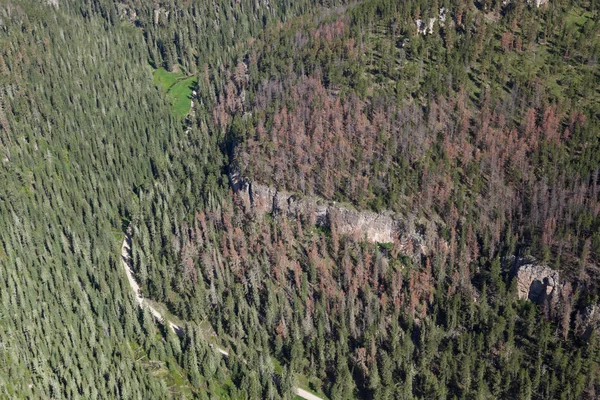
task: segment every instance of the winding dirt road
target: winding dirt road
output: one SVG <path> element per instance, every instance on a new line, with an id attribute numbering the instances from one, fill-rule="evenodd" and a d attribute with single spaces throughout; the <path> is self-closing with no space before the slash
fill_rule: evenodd
<path id="1" fill-rule="evenodd" d="M 123 243 L 121 253 L 123 266 L 125 270 L 129 284 L 135 296 L 136 300 L 141 308 L 147 307 L 154 317 L 158 321 L 162 324 L 166 324 L 179 336 L 183 336 L 183 330 L 178 326 L 170 321 L 166 321 L 158 311 L 153 307 L 145 302 L 143 297 L 141 296 L 139 286 L 135 280 L 131 268 L 131 260 L 130 256 L 131 250 L 131 238 L 129 228 Z M 218 348 L 219 352 L 224 352 L 224 350 Z"/>
<path id="2" fill-rule="evenodd" d="M 183 330 L 177 325 L 170 321 L 165 320 L 161 314 L 156 309 L 146 302 L 140 292 L 139 284 L 135 280 L 131 267 L 131 233 L 130 228 L 128 228 L 121 248 L 122 263 L 130 286 L 134 294 L 140 308 L 147 307 L 158 322 L 162 324 L 166 324 L 179 336 L 183 336 Z M 301 388 L 294 388 L 294 393 L 299 396 L 307 400 L 325 400 Z M 229 357 L 229 352 L 221 347 L 211 344 L 210 346 L 225 357 Z"/>

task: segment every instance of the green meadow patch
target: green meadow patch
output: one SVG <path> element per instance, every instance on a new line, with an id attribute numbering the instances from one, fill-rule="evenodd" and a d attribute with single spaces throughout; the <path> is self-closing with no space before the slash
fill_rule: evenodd
<path id="1" fill-rule="evenodd" d="M 173 73 L 168 71 L 163 68 L 160 68 L 154 71 L 154 83 L 160 88 L 162 92 L 166 94 L 172 104 L 172 108 L 176 115 L 180 117 L 184 117 L 190 112 L 192 92 L 197 83 L 197 77 L 193 76 L 189 76 L 179 73 Z"/>

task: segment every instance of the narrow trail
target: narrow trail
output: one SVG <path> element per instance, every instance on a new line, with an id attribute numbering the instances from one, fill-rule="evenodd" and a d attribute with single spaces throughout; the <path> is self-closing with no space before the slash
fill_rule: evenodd
<path id="1" fill-rule="evenodd" d="M 178 326 L 170 321 L 166 321 L 156 309 L 146 302 L 140 293 L 139 284 L 135 281 L 131 267 L 131 260 L 130 256 L 131 252 L 131 239 L 130 230 L 128 229 L 121 248 L 122 263 L 126 273 L 129 284 L 134 294 L 139 306 L 143 309 L 144 307 L 148 308 L 157 321 L 158 321 L 162 324 L 167 324 L 179 337 L 183 336 L 183 330 Z M 223 352 L 222 349 L 219 349 L 220 352 Z"/>
<path id="2" fill-rule="evenodd" d="M 159 323 L 167 325 L 175 333 L 179 336 L 182 337 L 184 333 L 182 328 L 170 321 L 164 319 L 160 312 L 159 312 L 146 301 L 140 293 L 140 288 L 134 277 L 131 267 L 131 233 L 130 228 L 128 228 L 121 249 L 121 257 L 123 266 L 130 286 L 134 294 L 139 307 L 143 309 L 144 307 L 148 308 L 151 313 Z M 296 395 L 307 400 L 325 400 L 301 388 L 294 388 L 293 390 Z M 216 345 L 210 344 L 210 346 L 225 357 L 229 357 L 229 352 L 226 350 Z"/>

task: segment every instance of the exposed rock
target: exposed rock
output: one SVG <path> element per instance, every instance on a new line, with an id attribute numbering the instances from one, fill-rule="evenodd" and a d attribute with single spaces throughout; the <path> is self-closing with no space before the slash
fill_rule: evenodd
<path id="1" fill-rule="evenodd" d="M 447 15 L 447 11 L 444 6 L 439 9 L 439 15 L 438 15 L 440 27 L 444 27 Z"/>
<path id="2" fill-rule="evenodd" d="M 417 28 L 418 33 L 423 35 L 432 34 L 433 32 L 433 28 L 436 21 L 436 18 L 430 18 L 427 24 L 423 20 L 419 19 L 415 20 L 415 21 Z"/>
<path id="3" fill-rule="evenodd" d="M 165 9 L 161 7 L 154 9 L 154 22 L 156 25 L 160 23 L 159 22 L 163 21 L 167 21 L 169 16 L 170 11 L 168 11 Z"/>
<path id="4" fill-rule="evenodd" d="M 548 3 L 549 0 L 527 0 L 528 5 L 529 4 L 533 4 L 532 3 L 538 8 L 547 3 Z M 511 1 L 513 0 L 503 0 L 502 5 L 505 6 L 513 2 Z"/>
<path id="5" fill-rule="evenodd" d="M 538 8 L 543 5 L 547 3 L 549 1 L 547 0 L 532 0 L 534 1 L 528 0 L 528 4 L 529 3 L 533 2 Z"/>
<path id="6" fill-rule="evenodd" d="M 588 340 L 592 337 L 593 332 L 600 333 L 600 305 L 591 305 L 586 308 L 582 314 L 582 318 L 584 329 L 583 335 L 582 335 L 584 339 Z"/>
<path id="7" fill-rule="evenodd" d="M 121 3 L 117 3 L 117 8 L 121 19 L 126 20 L 133 24 L 137 19 L 137 13 L 134 8 L 127 4 Z"/>
<path id="8" fill-rule="evenodd" d="M 565 301 L 568 302 L 571 295 L 572 287 L 569 281 L 561 280 L 559 272 L 547 266 L 533 263 L 532 260 L 520 259 L 513 259 L 517 281 L 517 288 L 519 300 L 529 300 L 539 305 L 544 304 L 550 307 L 549 312 L 553 319 L 563 318 L 565 310 Z M 590 305 L 582 309 L 575 311 L 575 333 L 588 341 L 594 332 L 600 335 L 600 304 L 594 305 Z"/>
<path id="9" fill-rule="evenodd" d="M 543 265 L 529 264 L 525 264 L 518 267 L 517 274 L 518 297 L 522 300 L 529 300 L 541 305 L 548 298 L 552 304 L 556 304 L 558 300 L 560 285 L 561 287 L 559 272 Z"/>
<path id="10" fill-rule="evenodd" d="M 318 197 L 302 196 L 278 190 L 268 186 L 244 180 L 236 173 L 231 173 L 230 177 L 232 188 L 247 211 L 259 214 L 269 213 L 273 214 L 284 213 L 289 216 L 298 217 L 313 221 L 316 225 L 335 229 L 338 234 L 351 236 L 359 240 L 364 239 L 371 242 L 390 243 L 398 240 L 402 248 L 409 254 L 421 254 L 425 252 L 423 240 L 417 233 L 407 229 L 402 221 L 393 217 L 392 212 L 377 213 L 369 211 L 360 211 L 339 203 L 327 201 Z"/>
<path id="11" fill-rule="evenodd" d="M 448 11 L 445 7 L 441 7 L 438 12 L 438 17 L 429 18 L 429 20 L 418 19 L 414 20 L 417 27 L 417 33 L 425 35 L 433 33 L 433 29 L 436 22 L 438 22 L 441 27 L 444 27 L 446 20 Z M 537 0 L 542 1 L 544 0 Z"/>

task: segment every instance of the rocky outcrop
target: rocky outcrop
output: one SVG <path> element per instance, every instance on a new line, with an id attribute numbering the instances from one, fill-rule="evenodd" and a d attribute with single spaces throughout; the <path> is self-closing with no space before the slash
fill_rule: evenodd
<path id="1" fill-rule="evenodd" d="M 426 35 L 428 34 L 432 34 L 433 32 L 434 25 L 436 21 L 436 18 L 430 18 L 427 23 L 423 20 L 419 19 L 415 20 L 415 23 L 417 27 L 417 32 L 420 34 Z"/>
<path id="2" fill-rule="evenodd" d="M 574 320 L 575 334 L 588 341 L 594 333 L 600 334 L 600 304 L 590 305 L 582 309 L 576 310 L 572 313 L 570 306 L 565 304 L 571 304 L 572 284 L 566 280 L 561 279 L 559 272 L 544 265 L 535 264 L 532 260 L 522 259 L 513 259 L 514 270 L 517 280 L 518 299 L 531 301 L 539 305 L 544 305 L 552 318 L 557 321 L 564 317 L 565 309 Z"/>
<path id="3" fill-rule="evenodd" d="M 527 0 L 528 5 L 529 4 L 533 4 L 538 8 L 547 3 L 548 3 L 549 0 Z M 513 0 L 503 0 L 502 5 L 505 6 L 513 2 L 511 1 Z"/>
<path id="4" fill-rule="evenodd" d="M 127 4 L 121 3 L 117 3 L 116 5 L 118 12 L 119 15 L 122 20 L 128 20 L 130 23 L 134 24 L 137 19 L 137 13 L 134 7 L 131 6 Z"/>
<path id="5" fill-rule="evenodd" d="M 390 212 L 377 213 L 369 211 L 359 211 L 348 205 L 344 205 L 313 196 L 303 196 L 278 190 L 268 186 L 242 179 L 236 172 L 230 175 L 232 188 L 247 212 L 253 212 L 260 215 L 268 213 L 273 214 L 283 213 L 292 217 L 299 217 L 312 222 L 316 225 L 336 230 L 338 234 L 351 236 L 359 240 L 382 243 L 390 243 L 398 240 L 407 253 L 424 253 L 425 249 L 422 238 L 417 234 L 406 229 L 403 222 Z"/>
<path id="6" fill-rule="evenodd" d="M 560 282 L 560 277 L 558 272 L 546 266 L 527 263 L 518 267 L 516 273 L 517 279 L 518 297 L 522 300 L 529 300 L 541 305 L 545 300 L 550 300 L 551 304 L 556 304 L 558 301 L 561 283 Z"/>
<path id="7" fill-rule="evenodd" d="M 597 304 L 586 307 L 582 314 L 582 321 L 581 325 L 583 328 L 583 332 L 582 337 L 587 340 L 589 340 L 595 331 L 598 334 L 600 334 L 600 305 Z"/>
<path id="8" fill-rule="evenodd" d="M 417 29 L 417 33 L 425 35 L 433 33 L 434 29 L 433 29 L 436 22 L 439 21 L 439 26 L 444 28 L 447 16 L 447 11 L 445 7 L 440 7 L 437 18 L 431 18 L 427 21 L 422 19 L 416 19 L 415 22 Z"/>
<path id="9" fill-rule="evenodd" d="M 339 234 L 352 236 L 358 239 L 364 238 L 368 241 L 386 243 L 393 242 L 396 234 L 399 229 L 398 223 L 391 216 L 372 212 L 360 211 L 341 206 L 333 202 L 320 201 L 313 197 L 301 197 L 289 193 L 278 191 L 270 187 L 258 184 L 249 184 L 249 198 L 255 210 L 260 213 L 271 213 L 276 214 L 282 212 L 294 217 L 299 216 L 309 219 L 313 219 L 315 224 L 320 226 L 329 227 L 333 225 Z"/>

